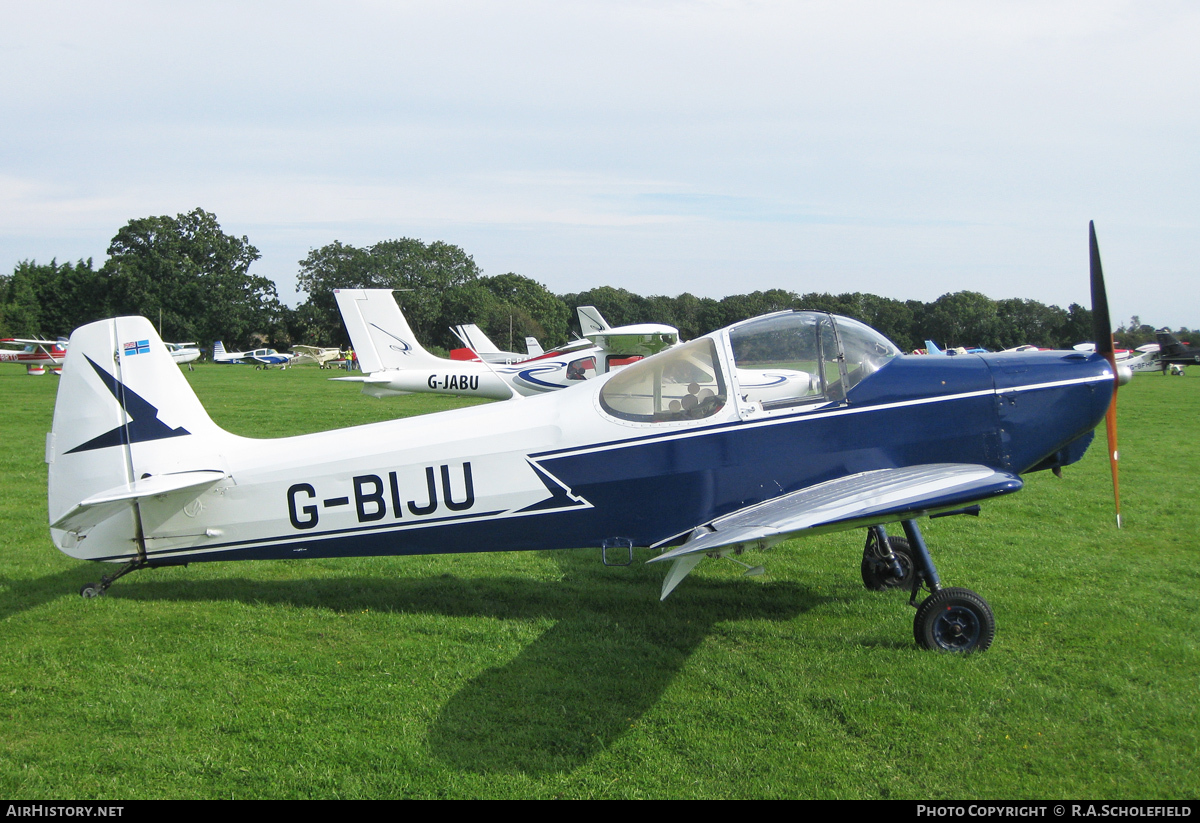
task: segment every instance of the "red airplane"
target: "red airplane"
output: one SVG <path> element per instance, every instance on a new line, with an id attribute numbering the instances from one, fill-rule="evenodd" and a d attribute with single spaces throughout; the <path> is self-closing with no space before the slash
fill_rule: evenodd
<path id="1" fill-rule="evenodd" d="M 35 339 L 0 338 L 0 344 L 23 346 L 23 350 L 0 350 L 0 363 L 19 363 L 27 366 L 27 373 L 31 375 L 43 375 L 48 365 L 57 374 L 61 373 L 63 360 L 66 355 L 66 340 L 54 341 Z"/>

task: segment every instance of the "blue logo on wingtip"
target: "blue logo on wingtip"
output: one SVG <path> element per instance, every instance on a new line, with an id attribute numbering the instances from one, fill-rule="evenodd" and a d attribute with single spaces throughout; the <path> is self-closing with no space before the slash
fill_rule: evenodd
<path id="1" fill-rule="evenodd" d="M 131 418 L 128 422 L 68 451 L 67 454 L 109 447 L 188 435 L 192 434 L 182 427 L 170 428 L 158 418 L 158 409 L 105 371 L 85 355 L 86 359 L 125 412 Z M 135 347 L 146 343 L 148 352 L 148 341 L 139 341 Z"/>
<path id="2" fill-rule="evenodd" d="M 146 354 L 150 352 L 149 339 L 133 342 L 127 342 L 123 345 L 125 357 L 141 354 Z"/>

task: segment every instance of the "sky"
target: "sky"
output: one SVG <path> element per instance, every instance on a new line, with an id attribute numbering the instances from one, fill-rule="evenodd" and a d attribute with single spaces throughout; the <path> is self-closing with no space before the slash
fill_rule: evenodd
<path id="1" fill-rule="evenodd" d="M 562 294 L 607 285 L 643 294 L 721 296 L 771 288 L 805 292 L 860 292 L 927 301 L 957 290 L 1088 306 L 1087 221 L 1095 219 L 1114 321 L 1200 328 L 1200 4 L 1189 2 L 949 2 L 661 1 L 656 0 L 233 2 L 0 2 L 0 272 L 26 260 L 104 260 L 109 240 L 130 219 L 204 209 L 263 254 L 251 271 L 275 279 L 282 299 L 295 306 L 298 261 L 334 240 L 361 247 L 402 236 L 457 244 L 489 275 L 517 271 Z"/>

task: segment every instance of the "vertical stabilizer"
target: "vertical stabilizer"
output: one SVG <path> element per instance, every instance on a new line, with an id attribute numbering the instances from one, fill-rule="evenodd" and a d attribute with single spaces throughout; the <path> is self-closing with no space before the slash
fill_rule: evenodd
<path id="1" fill-rule="evenodd" d="M 539 357 L 545 353 L 537 338 L 532 336 L 526 336 L 525 341 L 528 355 L 531 357 Z"/>
<path id="2" fill-rule="evenodd" d="M 465 344 L 478 355 L 491 354 L 498 354 L 502 353 L 497 347 L 476 324 L 464 324 L 456 327 L 455 331 Z"/>
<path id="3" fill-rule="evenodd" d="M 590 335 L 607 330 L 611 328 L 607 321 L 603 317 L 597 308 L 593 306 L 579 306 L 577 310 L 578 319 L 580 324 L 582 336 L 587 337 Z"/>
<path id="4" fill-rule="evenodd" d="M 362 370 L 366 374 L 392 369 L 435 368 L 448 362 L 431 354 L 419 344 L 389 289 L 338 289 L 334 293 L 337 304 Z"/>
<path id="5" fill-rule="evenodd" d="M 1160 357 L 1165 357 L 1178 356 L 1185 353 L 1185 348 L 1175 336 L 1165 329 L 1161 329 L 1156 332 L 1156 336 L 1159 346 Z"/>
<path id="6" fill-rule="evenodd" d="M 47 437 L 46 461 L 49 465 L 48 512 L 52 535 L 58 547 L 72 556 L 99 559 L 93 548 L 105 547 L 102 557 L 123 556 L 135 555 L 141 538 L 136 500 L 151 490 L 176 489 L 218 479 L 224 474 L 216 448 L 220 438 L 229 437 L 211 421 L 149 321 L 140 317 L 123 317 L 93 323 L 77 329 L 71 337 L 56 401 L 52 430 Z M 103 539 L 87 540 L 95 529 L 104 533 Z"/>

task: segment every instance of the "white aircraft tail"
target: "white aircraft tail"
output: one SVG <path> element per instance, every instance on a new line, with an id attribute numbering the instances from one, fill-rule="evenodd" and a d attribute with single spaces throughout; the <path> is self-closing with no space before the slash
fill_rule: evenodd
<path id="1" fill-rule="evenodd" d="M 48 510 L 53 540 L 63 552 L 85 559 L 126 560 L 145 554 L 140 501 L 186 489 L 208 487 L 226 476 L 217 448 L 219 439 L 229 437 L 212 422 L 149 321 L 141 317 L 123 317 L 96 322 L 77 329 L 71 336 L 56 402 L 52 430 L 47 436 L 46 461 L 49 465 Z M 129 551 L 113 556 L 112 545 L 126 546 Z M 87 540 L 97 529 L 106 535 L 105 539 Z"/>
<path id="2" fill-rule="evenodd" d="M 577 312 L 581 334 L 585 337 L 591 334 L 607 330 L 611 328 L 607 321 L 603 317 L 598 309 L 593 306 L 579 306 Z"/>
<path id="3" fill-rule="evenodd" d="M 465 324 L 455 327 L 456 334 L 467 346 L 477 354 L 499 354 L 501 350 L 496 346 L 476 324 Z"/>
<path id="4" fill-rule="evenodd" d="M 530 336 L 526 336 L 525 341 L 528 355 L 531 357 L 537 357 L 543 355 L 544 351 L 536 337 Z"/>
<path id="5" fill-rule="evenodd" d="M 389 289 L 339 289 L 334 292 L 337 304 L 362 370 L 367 374 L 390 369 L 435 368 L 445 364 L 445 360 L 428 352 L 419 344 Z"/>
<path id="6" fill-rule="evenodd" d="M 228 359 L 228 354 L 221 340 L 216 340 L 213 345 L 213 361 L 218 362 L 222 360 Z"/>

